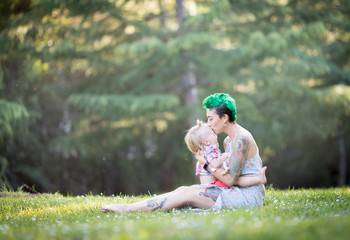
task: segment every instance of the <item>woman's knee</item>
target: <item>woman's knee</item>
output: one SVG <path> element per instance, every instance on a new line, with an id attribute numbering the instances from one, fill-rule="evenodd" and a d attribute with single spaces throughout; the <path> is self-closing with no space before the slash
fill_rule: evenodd
<path id="1" fill-rule="evenodd" d="M 177 189 L 177 193 L 183 200 L 187 203 L 191 201 L 195 198 L 196 193 L 196 189 L 192 188 L 193 187 L 184 186 L 182 187 L 181 187 Z"/>
<path id="2" fill-rule="evenodd" d="M 186 192 L 187 191 L 189 187 L 185 186 L 180 186 L 182 187 L 178 187 L 178 188 L 173 191 L 175 192 Z"/>

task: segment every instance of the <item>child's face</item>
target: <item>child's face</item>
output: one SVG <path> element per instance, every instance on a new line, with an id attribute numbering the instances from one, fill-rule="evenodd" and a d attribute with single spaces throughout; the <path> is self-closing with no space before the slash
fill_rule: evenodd
<path id="1" fill-rule="evenodd" d="M 214 132 L 209 126 L 205 126 L 203 129 L 204 143 L 204 144 L 209 145 L 218 145 L 217 135 Z"/>

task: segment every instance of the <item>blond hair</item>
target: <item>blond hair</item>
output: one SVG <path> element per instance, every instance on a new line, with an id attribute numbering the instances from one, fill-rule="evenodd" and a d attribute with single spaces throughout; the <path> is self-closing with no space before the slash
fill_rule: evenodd
<path id="1" fill-rule="evenodd" d="M 207 126 L 206 124 L 199 120 L 197 120 L 197 125 L 194 126 L 188 130 L 186 135 L 184 139 L 189 150 L 193 153 L 195 153 L 199 151 L 200 150 L 203 143 L 204 137 L 202 132 L 199 131 L 204 127 Z"/>

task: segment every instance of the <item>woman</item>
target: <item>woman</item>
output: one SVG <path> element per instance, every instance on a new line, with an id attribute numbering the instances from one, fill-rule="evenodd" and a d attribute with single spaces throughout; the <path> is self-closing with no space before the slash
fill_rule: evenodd
<path id="1" fill-rule="evenodd" d="M 198 152 L 196 156 L 199 162 L 218 179 L 228 185 L 228 188 L 214 185 L 195 185 L 188 187 L 181 187 L 171 192 L 138 202 L 129 204 L 119 204 L 101 205 L 101 210 L 105 212 L 111 211 L 115 212 L 148 211 L 161 209 L 166 210 L 182 207 L 188 205 L 195 208 L 210 209 L 233 208 L 261 206 L 265 195 L 264 185 L 262 184 L 249 187 L 242 187 L 234 186 L 239 176 L 254 176 L 258 175 L 262 167 L 261 159 L 258 152 L 258 148 L 251 134 L 245 129 L 236 123 L 236 111 L 235 100 L 227 94 L 219 93 L 207 97 L 203 102 L 203 106 L 206 110 L 208 124 L 213 130 L 217 134 L 224 132 L 228 135 L 224 141 L 225 151 L 230 153 L 228 162 L 229 174 L 223 175 L 221 174 L 224 169 L 219 169 L 220 166 L 214 160 L 210 163 L 205 160 L 202 152 Z"/>
<path id="2" fill-rule="evenodd" d="M 224 139 L 225 152 L 230 152 L 230 156 L 227 162 L 230 170 L 228 175 L 221 175 L 222 169 L 216 169 L 220 166 L 213 161 L 209 163 L 202 157 L 202 153 L 197 153 L 197 158 L 200 163 L 205 165 L 214 176 L 227 185 L 232 187 L 228 188 L 220 188 L 214 187 L 210 190 L 211 194 L 215 200 L 214 208 L 219 209 L 223 207 L 228 208 L 236 208 L 245 207 L 262 206 L 263 199 L 265 198 L 265 189 L 263 184 L 255 185 L 251 187 L 242 187 L 232 186 L 236 183 L 239 176 L 257 176 L 262 167 L 262 163 L 256 143 L 251 133 L 236 123 L 236 109 L 235 100 L 227 94 L 217 93 L 206 98 L 203 102 L 203 107 L 206 108 L 207 123 L 217 135 L 223 132 L 229 135 Z"/>

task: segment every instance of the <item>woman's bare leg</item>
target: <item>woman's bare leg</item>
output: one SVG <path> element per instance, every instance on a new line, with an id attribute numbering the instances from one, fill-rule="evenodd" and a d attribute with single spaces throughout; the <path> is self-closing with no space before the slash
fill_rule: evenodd
<path id="1" fill-rule="evenodd" d="M 211 189 L 201 188 L 185 187 L 181 187 L 171 192 L 167 193 L 148 199 L 139 202 L 128 204 L 119 204 L 101 205 L 101 210 L 105 212 L 110 212 L 108 211 L 123 213 L 121 212 L 143 211 L 168 210 L 181 207 L 187 205 L 194 207 L 206 209 L 213 206 L 218 193 Z"/>

